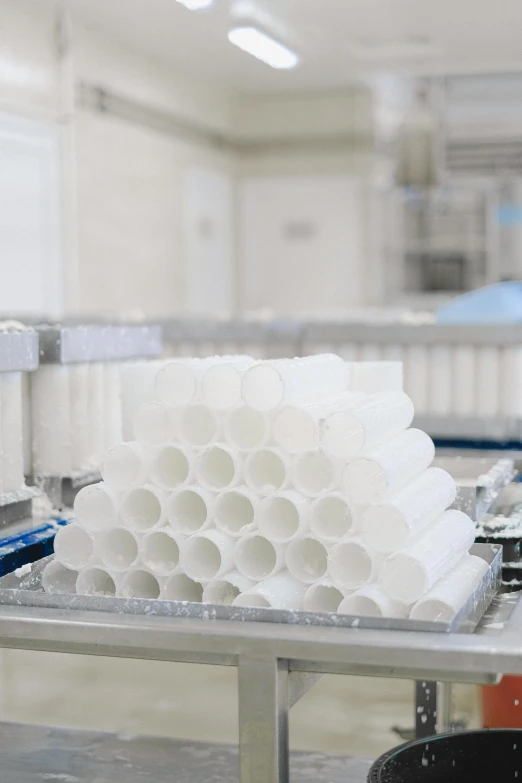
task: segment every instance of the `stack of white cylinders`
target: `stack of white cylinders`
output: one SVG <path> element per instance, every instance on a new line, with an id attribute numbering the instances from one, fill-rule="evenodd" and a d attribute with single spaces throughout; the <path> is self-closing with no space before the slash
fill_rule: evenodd
<path id="1" fill-rule="evenodd" d="M 133 417 L 134 440 L 109 448 L 102 465 L 103 482 L 80 491 L 75 506 L 77 521 L 56 536 L 57 563 L 47 574 L 49 589 L 56 592 L 71 584 L 63 569 L 77 570 L 77 591 L 137 598 L 208 602 L 279 609 L 322 611 L 405 618 L 415 602 L 420 613 L 424 597 L 429 597 L 427 613 L 447 599 L 443 580 L 467 553 L 473 540 L 474 524 L 461 512 L 447 511 L 455 499 L 455 481 L 443 470 L 429 467 L 434 455 L 433 441 L 422 431 L 410 428 L 414 412 L 411 400 L 401 389 L 395 362 L 348 364 L 333 354 L 300 359 L 257 362 L 244 356 L 178 360 L 160 366 L 155 379 L 156 398 L 141 403 Z M 459 586 L 458 601 L 463 600 L 480 569 L 467 568 Z M 372 392 L 354 391 L 351 379 Z"/>

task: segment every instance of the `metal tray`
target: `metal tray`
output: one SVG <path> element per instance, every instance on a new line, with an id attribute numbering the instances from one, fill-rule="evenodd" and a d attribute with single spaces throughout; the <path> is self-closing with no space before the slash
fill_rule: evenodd
<path id="1" fill-rule="evenodd" d="M 49 558 L 34 564 L 31 573 L 19 578 L 13 573 L 0 578 L 0 604 L 4 605 L 62 609 L 113 612 L 123 614 L 154 616 L 169 616 L 177 618 L 196 618 L 208 620 L 250 621 L 310 626 L 415 631 L 431 631 L 441 633 L 472 633 L 482 618 L 501 585 L 502 546 L 488 544 L 475 544 L 470 552 L 482 558 L 490 565 L 480 584 L 457 616 L 449 623 L 406 620 L 402 619 L 362 617 L 332 613 L 318 613 L 224 606 L 196 603 L 141 599 L 116 598 L 101 596 L 67 595 L 50 595 L 44 592 L 41 583 L 41 572 Z"/>

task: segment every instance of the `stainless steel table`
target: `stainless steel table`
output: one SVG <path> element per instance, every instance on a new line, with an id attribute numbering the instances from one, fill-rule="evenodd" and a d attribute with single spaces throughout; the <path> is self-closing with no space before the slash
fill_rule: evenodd
<path id="1" fill-rule="evenodd" d="M 191 617 L 144 616 L 96 611 L 76 611 L 38 607 L 0 606 L 0 645 L 4 647 L 145 659 L 238 666 L 239 674 L 239 752 L 242 783 L 285 783 L 289 777 L 288 730 L 288 710 L 309 688 L 320 673 L 350 674 L 448 682 L 495 683 L 502 673 L 522 674 L 522 602 L 513 597 L 496 598 L 477 632 L 470 635 L 297 625 L 219 620 Z"/>

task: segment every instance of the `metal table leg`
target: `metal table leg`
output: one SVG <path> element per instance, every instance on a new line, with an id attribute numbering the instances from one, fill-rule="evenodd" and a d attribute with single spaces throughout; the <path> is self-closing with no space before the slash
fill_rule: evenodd
<path id="1" fill-rule="evenodd" d="M 452 683 L 444 682 L 438 682 L 437 687 L 436 727 L 438 734 L 450 732 L 455 730 L 452 713 L 452 702 L 453 690 Z"/>
<path id="2" fill-rule="evenodd" d="M 288 719 L 289 702 L 288 681 L 288 665 L 286 661 L 273 658 L 240 656 L 238 668 L 240 776 L 241 783 L 289 783 Z"/>

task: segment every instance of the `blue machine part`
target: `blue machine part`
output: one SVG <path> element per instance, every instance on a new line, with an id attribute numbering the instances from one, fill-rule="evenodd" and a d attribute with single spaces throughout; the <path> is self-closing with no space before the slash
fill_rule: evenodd
<path id="1" fill-rule="evenodd" d="M 522 281 L 507 281 L 490 285 L 470 292 L 457 297 L 447 304 L 440 307 L 436 314 L 437 323 L 446 324 L 513 324 L 522 323 Z"/>
<path id="2" fill-rule="evenodd" d="M 57 516 L 37 527 L 27 528 L 10 533 L 8 528 L 3 532 L 7 533 L 0 540 L 0 577 L 10 573 L 26 564 L 34 562 L 54 553 L 54 538 L 58 529 L 70 521 Z"/>

